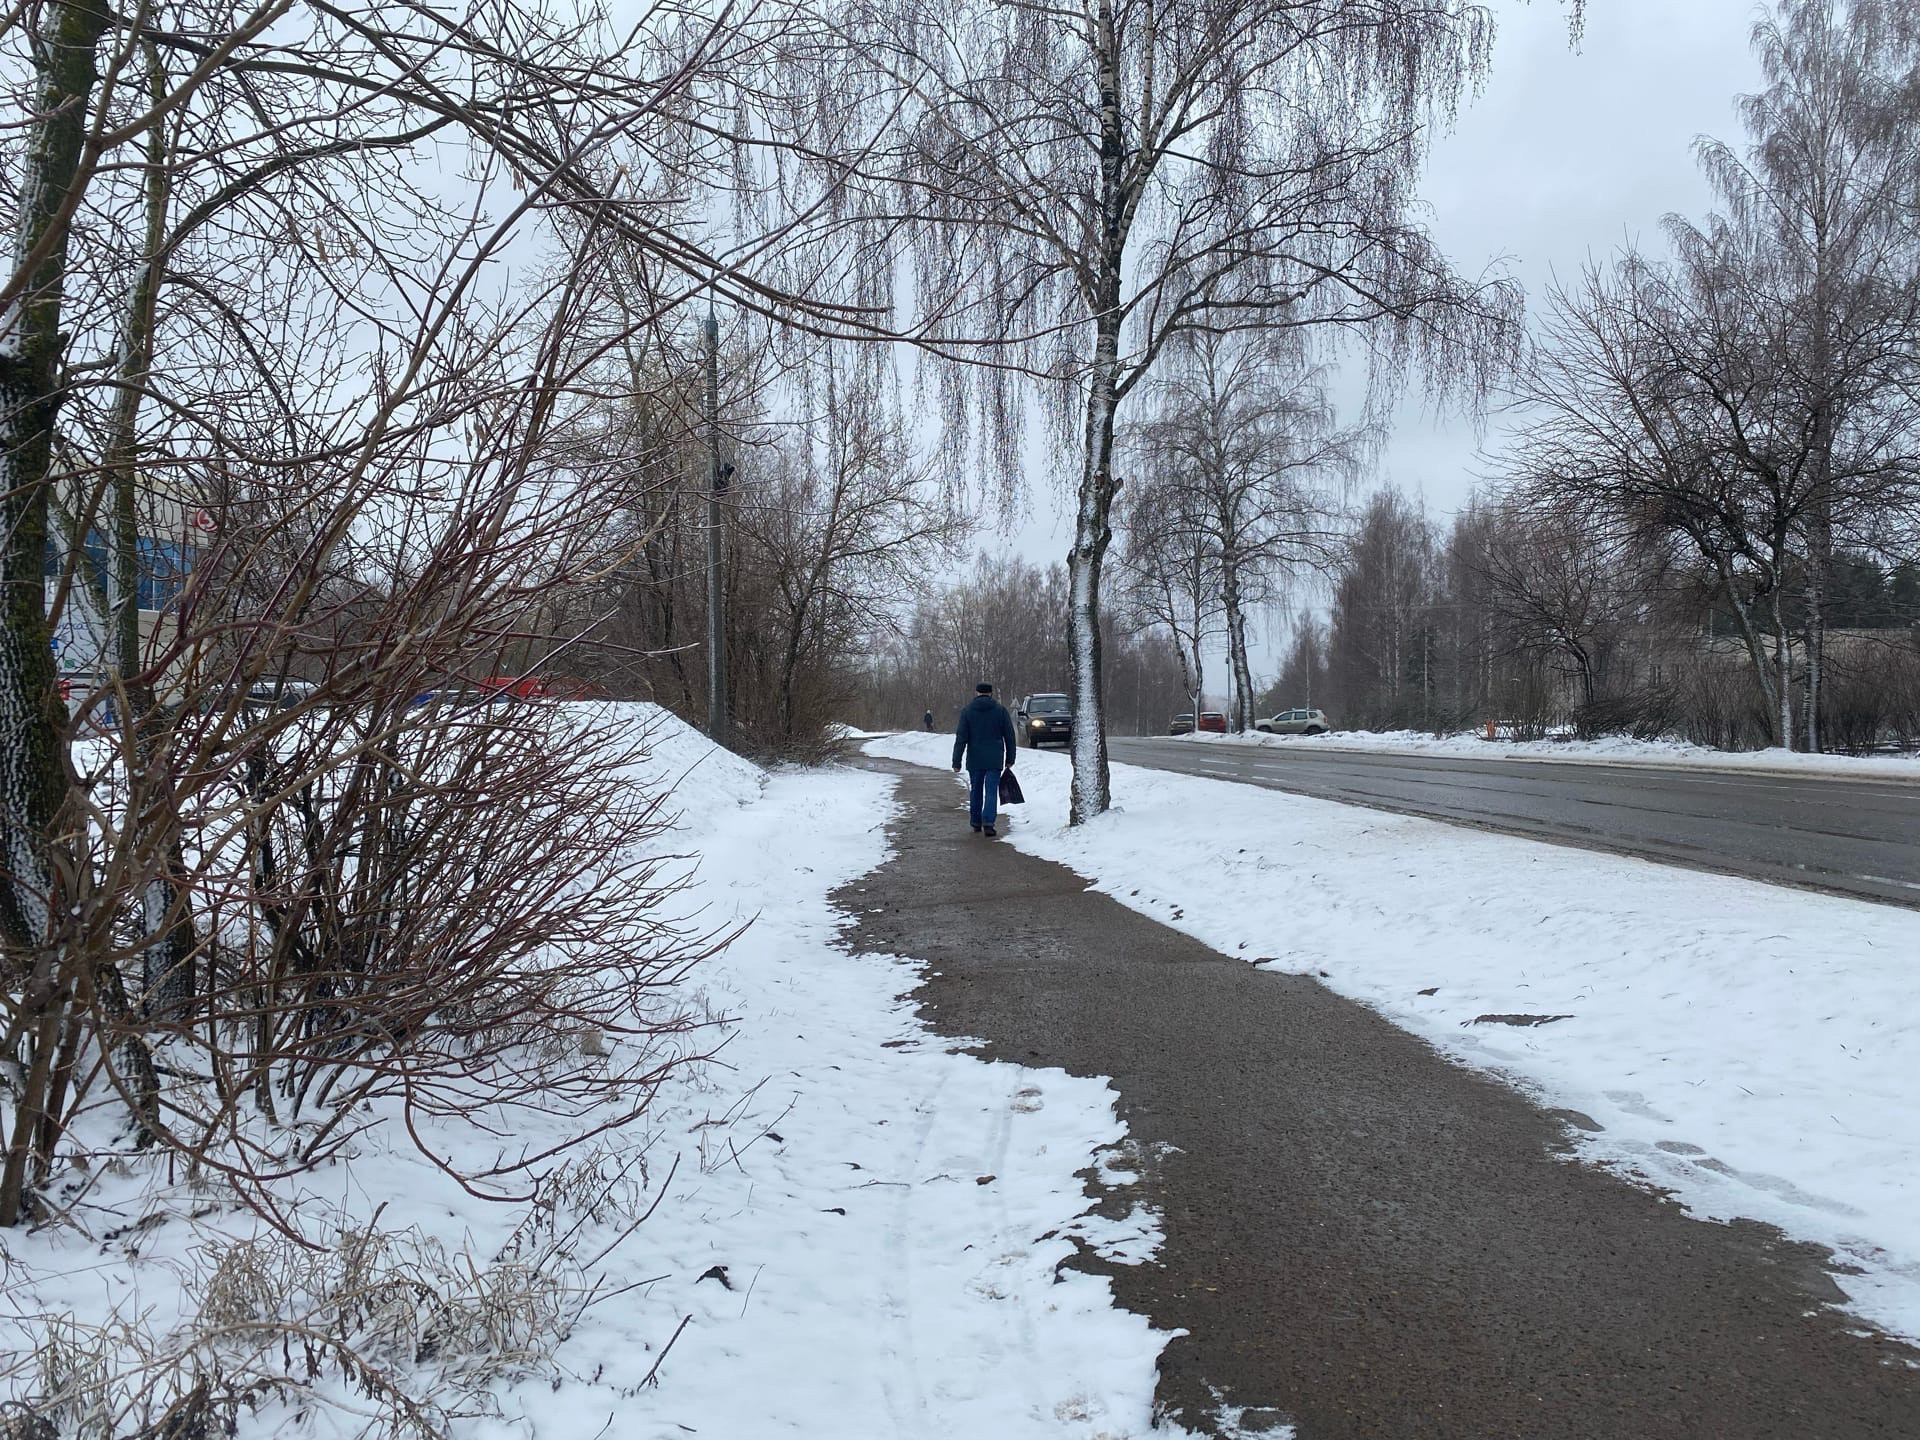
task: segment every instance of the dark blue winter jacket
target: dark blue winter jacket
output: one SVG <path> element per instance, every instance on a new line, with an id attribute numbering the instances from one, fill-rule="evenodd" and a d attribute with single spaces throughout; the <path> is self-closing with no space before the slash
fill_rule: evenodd
<path id="1" fill-rule="evenodd" d="M 1017 744 L 1016 733 L 1011 716 L 1006 708 L 989 695 L 980 694 L 961 713 L 957 727 L 953 759 L 953 769 L 965 768 L 975 772 L 1005 769 L 1010 766 Z"/>

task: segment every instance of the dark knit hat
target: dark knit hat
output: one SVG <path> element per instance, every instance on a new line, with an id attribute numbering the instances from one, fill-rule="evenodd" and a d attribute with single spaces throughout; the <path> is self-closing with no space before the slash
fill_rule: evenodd
<path id="1" fill-rule="evenodd" d="M 984 695 L 993 693 L 994 687 L 990 682 L 981 681 L 976 687 L 976 693 Z"/>

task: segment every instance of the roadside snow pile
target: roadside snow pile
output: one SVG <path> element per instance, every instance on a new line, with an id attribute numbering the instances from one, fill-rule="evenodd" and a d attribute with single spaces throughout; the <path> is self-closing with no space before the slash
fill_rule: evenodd
<path id="1" fill-rule="evenodd" d="M 671 791 L 666 809 L 680 835 L 696 839 L 723 817 L 760 800 L 770 779 L 766 771 L 755 763 L 721 748 L 667 710 L 654 704 L 613 702 L 606 707 L 611 714 L 627 719 L 646 734 L 647 756 L 631 773 L 633 783 L 650 791 Z"/>
<path id="2" fill-rule="evenodd" d="M 1920 782 L 1920 755 L 1854 756 L 1791 752 L 1779 749 L 1745 752 L 1723 751 L 1677 741 L 1641 741 L 1619 735 L 1591 740 L 1556 739 L 1536 741 L 1488 740 L 1470 731 L 1437 737 L 1424 731 L 1397 731 L 1338 731 L 1316 736 L 1251 733 L 1236 735 L 1201 733 L 1167 738 L 1169 743 L 1246 746 L 1421 755 L 1457 755 L 1482 760 L 1547 761 L 1565 763 L 1620 764 L 1741 771 L 1786 771 L 1868 779 L 1905 779 Z"/>
<path id="3" fill-rule="evenodd" d="M 576 1373 L 607 1365 L 602 1383 L 571 1390 L 584 1437 L 615 1415 L 613 1435 L 844 1436 L 1144 1437 L 1148 1431 L 1155 1360 L 1166 1337 L 1112 1304 L 1108 1281 L 1057 1266 L 1075 1252 L 1070 1232 L 1107 1251 L 1139 1232 L 1082 1215 L 1089 1205 L 1078 1173 L 1123 1136 L 1106 1083 L 951 1054 L 921 1028 L 903 994 L 918 982 L 909 963 L 835 949 L 843 919 L 825 897 L 884 861 L 892 781 L 849 771 L 773 774 L 761 803 L 716 821 L 702 837 L 701 924 L 755 923 L 731 949 L 698 972 L 712 1009 L 740 1017 L 720 1058 L 728 1068 L 687 1086 L 652 1117 L 682 1165 L 662 1207 L 632 1241 L 636 1274 L 666 1276 L 571 1344 L 564 1356 Z M 683 1316 L 691 1317 L 655 1389 L 631 1390 Z"/>
<path id="4" fill-rule="evenodd" d="M 1578 1135 L 1581 1154 L 1670 1189 L 1694 1212 L 1714 1218 L 1752 1217 L 1831 1248 L 1863 1274 L 1835 1276 L 1859 1313 L 1892 1333 L 1920 1340 L 1920 999 L 1920 914 L 1168 772 L 1114 766 L 1115 812 L 1076 830 L 1066 827 L 1069 767 L 1064 756 L 1022 754 L 1018 768 L 1028 800 L 1010 830 L 1019 847 L 1068 865 L 1118 900 L 1230 954 L 1321 978 L 1465 1063 L 1506 1075 L 1549 1105 L 1581 1112 L 1603 1128 Z M 909 734 L 869 744 L 868 752 L 945 769 L 951 754 L 944 740 Z"/>
<path id="5" fill-rule="evenodd" d="M 98 1167 L 72 1207 L 31 1229 L 0 1232 L 0 1404 L 27 1401 L 62 1434 L 118 1435 L 155 1393 L 186 1396 L 164 1433 L 228 1433 L 216 1398 L 251 1376 L 271 1377 L 231 1417 L 242 1440 L 373 1435 L 592 1440 L 596 1437 L 974 1435 L 1122 1440 L 1148 1431 L 1155 1360 L 1165 1337 L 1112 1303 L 1108 1281 L 1057 1267 L 1081 1236 L 1093 1248 L 1138 1253 L 1152 1217 L 1124 1226 L 1092 1219 L 1081 1173 L 1124 1136 L 1105 1083 L 949 1054 L 920 1027 L 904 995 L 918 978 L 906 962 L 844 953 L 830 894 L 884 860 L 891 781 L 853 771 L 763 772 L 650 706 L 610 706 L 603 714 L 648 731 L 647 757 L 627 773 L 634 786 L 677 786 L 666 807 L 680 827 L 648 843 L 684 881 L 657 904 L 660 917 L 694 934 L 744 934 L 657 1001 L 698 1020 L 657 1054 L 671 1069 L 645 1114 L 540 1171 L 517 1201 L 478 1201 L 407 1138 L 432 1117 L 373 1114 L 339 1157 L 274 1181 L 276 1206 L 301 1232 L 284 1235 L 238 1204 L 220 1182 L 137 1157 Z M 470 1174 L 537 1154 L 551 1140 L 536 1120 L 508 1117 L 457 1168 Z M 589 1032 L 563 1038 L 586 1055 L 616 1051 L 628 1042 Z M 707 1064 L 677 1064 L 688 1052 L 716 1053 Z"/>

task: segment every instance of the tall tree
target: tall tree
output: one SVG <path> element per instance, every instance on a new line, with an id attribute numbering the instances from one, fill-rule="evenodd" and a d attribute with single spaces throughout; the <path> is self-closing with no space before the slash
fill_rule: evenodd
<path id="1" fill-rule="evenodd" d="M 904 227 L 913 242 L 912 302 L 937 318 L 919 329 L 930 345 L 964 359 L 969 339 L 999 342 L 1048 382 L 1059 447 L 1078 477 L 1068 575 L 1075 724 L 1071 818 L 1080 823 L 1108 807 L 1109 783 L 1101 693 L 1101 586 L 1119 481 L 1113 464 L 1118 413 L 1174 340 L 1202 331 L 1287 329 L 1364 334 L 1382 395 L 1418 360 L 1435 388 L 1477 393 L 1512 348 L 1518 293 L 1501 279 L 1473 283 L 1457 277 L 1415 218 L 1415 185 L 1431 135 L 1486 72 L 1493 29 L 1488 10 L 1464 0 L 935 0 L 860 0 L 837 12 L 847 74 L 864 75 L 875 125 L 902 122 L 900 144 L 878 143 L 842 167 L 848 181 L 867 181 L 873 219 Z M 990 387 L 988 417 L 1016 427 L 1019 408 L 997 378 Z M 964 409 L 969 386 L 949 374 L 949 404 Z M 998 457 L 1011 470 L 1017 447 L 1003 446 Z"/>
<path id="2" fill-rule="evenodd" d="M 1219 635 L 1223 619 L 1221 571 L 1217 549 L 1207 540 L 1207 519 L 1197 509 L 1201 497 L 1192 489 L 1155 476 L 1132 488 L 1123 507 L 1123 544 L 1124 607 L 1170 635 L 1179 666 L 1182 690 L 1189 708 L 1197 713 L 1203 704 L 1206 646 Z"/>
<path id="3" fill-rule="evenodd" d="M 1431 719 L 1434 670 L 1429 629 L 1435 593 L 1435 536 L 1421 505 L 1389 487 L 1370 499 L 1335 583 L 1328 644 L 1330 679 L 1340 697 L 1343 724 L 1404 725 Z"/>
<path id="4" fill-rule="evenodd" d="M 1736 441 L 1742 462 L 1758 470 L 1793 468 L 1808 501 L 1798 523 L 1805 652 L 1802 738 L 1808 750 L 1818 750 L 1825 627 L 1836 539 L 1907 486 L 1920 453 L 1911 389 L 1920 321 L 1920 166 L 1920 12 L 1902 0 L 1782 0 L 1754 24 L 1753 43 L 1766 85 L 1741 103 L 1749 144 L 1744 154 L 1718 141 L 1701 142 L 1700 161 L 1727 209 L 1699 227 L 1677 219 L 1668 222 L 1678 250 L 1731 257 L 1718 276 L 1759 324 L 1769 383 L 1752 388 Z"/>
<path id="5" fill-rule="evenodd" d="M 1756 438 L 1772 410 L 1778 348 L 1766 331 L 1776 318 L 1752 308 L 1737 274 L 1739 254 L 1706 245 L 1689 247 L 1670 265 L 1627 253 L 1607 269 L 1592 265 L 1577 286 L 1553 292 L 1539 352 L 1515 385 L 1532 412 L 1509 459 L 1509 478 L 1521 500 L 1543 513 L 1575 514 L 1640 535 L 1651 545 L 1677 547 L 1682 562 L 1708 576 L 1716 597 L 1735 618 L 1778 745 L 1794 744 L 1792 616 L 1789 605 L 1797 549 L 1818 490 L 1811 469 Z"/>
<path id="6" fill-rule="evenodd" d="M 1343 536 L 1341 502 L 1361 457 L 1361 434 L 1339 429 L 1319 372 L 1305 365 L 1295 336 L 1281 331 L 1192 335 L 1172 350 L 1150 392 L 1151 416 L 1129 435 L 1134 463 L 1152 485 L 1179 491 L 1182 498 L 1159 516 L 1144 516 L 1152 525 L 1187 525 L 1211 558 L 1219 583 L 1232 683 L 1230 724 L 1236 733 L 1251 729 L 1255 699 L 1248 645 L 1248 611 L 1271 600 L 1276 584 L 1298 569 L 1325 566 L 1336 554 Z"/>
<path id="7" fill-rule="evenodd" d="M 913 463 L 905 420 L 889 401 L 877 371 L 828 347 L 801 370 L 804 417 L 788 425 L 780 443 L 759 453 L 738 505 L 749 574 L 765 591 L 765 638 L 746 643 L 765 650 L 776 711 L 767 739 L 783 750 L 818 742 L 825 723 L 837 718 L 805 703 L 809 695 L 822 702 L 864 638 L 882 627 L 929 566 L 951 557 L 970 531 L 969 518 L 952 506 L 924 465 Z"/>

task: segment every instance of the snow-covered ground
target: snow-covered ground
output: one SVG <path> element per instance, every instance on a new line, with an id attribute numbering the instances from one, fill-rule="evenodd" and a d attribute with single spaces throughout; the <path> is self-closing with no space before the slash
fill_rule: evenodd
<path id="1" fill-rule="evenodd" d="M 980 1060 L 928 1037 L 903 995 L 918 982 L 909 963 L 843 951 L 829 893 L 884 861 L 892 781 L 852 770 L 764 772 L 643 706 L 633 722 L 653 726 L 652 754 L 634 784 L 679 784 L 680 827 L 664 848 L 699 857 L 696 879 L 670 903 L 701 932 L 753 922 L 731 949 L 697 968 L 684 1000 L 726 1020 L 718 1060 L 668 1083 L 641 1124 L 611 1134 L 562 1199 L 545 1208 L 477 1201 L 423 1159 L 390 1122 L 362 1133 L 349 1160 L 285 1181 L 316 1253 L 278 1238 L 209 1188 L 137 1168 L 91 1194 L 85 1231 L 60 1224 L 0 1234 L 0 1401 L 35 1394 L 36 1364 L 12 1365 L 41 1341 L 49 1312 L 80 1327 L 45 1364 L 72 1367 L 116 1315 L 130 1327 L 107 1346 L 122 1367 L 135 1350 L 178 1355 L 214 1277 L 224 1318 L 337 1285 L 350 1242 L 379 1228 L 378 1255 L 361 1270 L 391 1279 L 353 1293 L 405 1333 L 384 1347 L 403 1391 L 422 1404 L 447 1400 L 449 1359 L 406 1327 L 461 1317 L 487 1376 L 450 1429 L 460 1440 L 657 1440 L 688 1435 L 854 1440 L 937 1435 L 1120 1440 L 1148 1432 L 1155 1360 L 1166 1336 L 1112 1303 L 1108 1281 L 1061 1266 L 1081 1240 L 1118 1260 L 1145 1260 L 1159 1233 L 1148 1213 L 1121 1224 L 1092 1218 L 1082 1174 L 1124 1138 L 1105 1082 Z M 241 1437 L 360 1435 L 376 1404 L 323 1356 L 307 1403 L 274 1401 L 239 1416 Z M 597 1297 L 556 1343 L 539 1307 L 569 1307 L 590 1288 Z M 515 1254 L 557 1273 L 515 1273 Z M 539 1142 L 524 1132 L 501 1136 L 507 1147 Z M 498 1364 L 517 1336 L 529 1353 Z M 417 1320 L 419 1295 L 440 1295 Z"/>
<path id="2" fill-rule="evenodd" d="M 1011 843 L 1069 866 L 1123 903 L 1262 967 L 1318 975 L 1336 991 L 1366 1003 L 1460 1062 L 1503 1074 L 1548 1105 L 1580 1112 L 1603 1128 L 1578 1134 L 1581 1155 L 1670 1189 L 1698 1215 L 1752 1218 L 1829 1247 L 1862 1274 L 1835 1277 L 1859 1314 L 1891 1332 L 1920 1337 L 1920 913 L 1515 838 L 1219 781 L 1116 765 L 1113 812 L 1080 829 L 1067 828 L 1067 757 L 1022 752 L 1019 771 L 1029 804 L 1013 813 Z M 868 743 L 868 752 L 946 769 L 952 754 L 946 737 L 910 734 Z M 1525 1029 L 1480 1019 L 1487 1016 L 1564 1016 Z"/>
<path id="3" fill-rule="evenodd" d="M 1171 738 L 1168 743 L 1249 746 L 1317 751 L 1342 751 L 1619 765 L 1630 764 L 1715 770 L 1806 773 L 1879 780 L 1892 779 L 1920 782 L 1920 755 L 1853 756 L 1803 753 L 1774 749 L 1750 752 L 1727 752 L 1677 741 L 1642 741 L 1620 736 L 1592 740 L 1490 741 L 1473 732 L 1442 736 L 1410 731 L 1338 731 L 1318 736 L 1246 734 L 1232 736 L 1207 733 Z"/>

